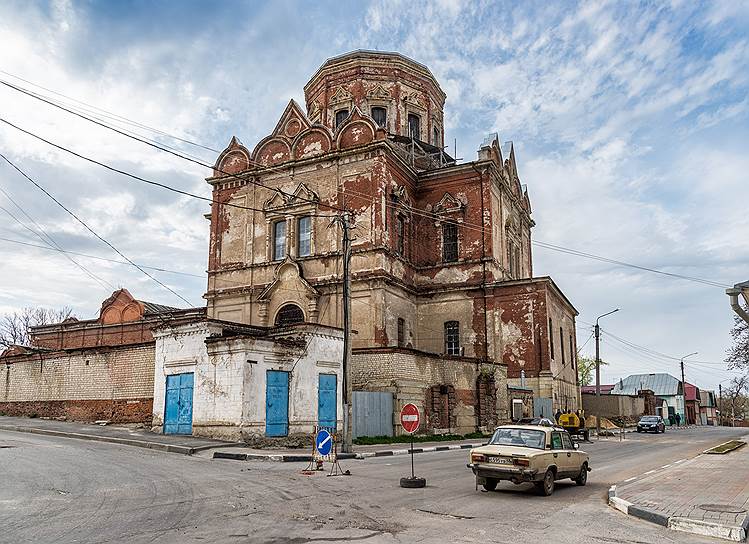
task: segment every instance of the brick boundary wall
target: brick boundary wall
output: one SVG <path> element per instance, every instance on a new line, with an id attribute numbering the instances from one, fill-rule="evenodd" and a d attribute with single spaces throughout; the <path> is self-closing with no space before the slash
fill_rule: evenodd
<path id="1" fill-rule="evenodd" d="M 139 398 L 138 399 L 80 400 L 0 402 L 0 415 L 12 416 L 60 418 L 64 417 L 69 420 L 89 422 L 99 420 L 108 420 L 119 423 L 150 423 L 152 415 L 153 398 Z"/>

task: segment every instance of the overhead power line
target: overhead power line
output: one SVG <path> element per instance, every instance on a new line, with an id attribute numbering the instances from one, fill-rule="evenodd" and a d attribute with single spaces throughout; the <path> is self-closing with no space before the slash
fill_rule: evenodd
<path id="1" fill-rule="evenodd" d="M 200 160 L 189 157 L 177 151 L 165 148 L 163 145 L 146 140 L 139 136 L 133 135 L 57 103 L 48 98 L 6 81 L 0 80 L 1 84 L 102 127 L 160 150 L 207 168 L 215 168 Z M 673 273 L 581 251 L 540 241 L 531 241 L 534 245 L 555 251 L 630 268 L 721 288 L 729 288 L 728 284 L 716 281 Z M 222 174 L 277 192 L 288 199 L 291 195 L 279 189 L 269 187 L 251 178 L 243 177 L 217 169 Z M 437 214 L 409 206 L 404 206 L 417 215 L 430 218 L 438 218 Z M 66 149 L 18 127 L 7 121 L 2 120 L 7 124 L 60 149 L 70 152 Z M 463 222 L 461 227 L 481 232 L 485 231 L 484 226 Z M 333 206 L 298 197 L 301 201 L 306 201 L 342 212 L 347 210 Z M 120 173 L 128 174 L 90 159 L 77 155 L 81 157 Z M 163 185 L 141 179 L 143 181 L 159 185 L 170 190 L 175 190 Z M 150 127 L 148 128 L 168 135 L 168 133 Z M 394 204 L 386 202 L 386 206 L 394 208 Z M 356 194 L 356 191 L 349 190 L 345 193 Z M 367 198 L 372 198 L 372 196 L 359 193 Z M 269 168 L 259 164 L 253 163 L 258 166 Z M 210 200 L 205 197 L 197 197 L 206 200 Z"/>
<path id="2" fill-rule="evenodd" d="M 220 153 L 220 151 L 198 142 L 181 137 L 175 135 L 134 120 L 61 93 L 38 84 L 1 69 L 0 72 L 28 84 L 83 106 L 82 110 L 90 112 L 99 112 L 105 116 L 139 128 L 151 131 L 157 134 L 197 147 L 216 153 Z M 52 100 L 49 96 L 45 97 Z M 40 93 L 37 94 L 44 96 Z"/>
<path id="3" fill-rule="evenodd" d="M 40 225 L 9 195 L 1 186 L 0 190 L 13 205 L 34 225 L 39 230 L 34 230 L 19 219 L 9 210 L 0 205 L 0 208 L 17 223 L 40 239 L 43 243 L 48 244 L 59 250 L 63 251 L 62 248 L 54 238 Z M 104 279 L 97 275 L 68 255 L 65 255 L 68 260 L 92 279 L 106 289 L 109 288 L 114 289 L 113 285 Z"/>
<path id="4" fill-rule="evenodd" d="M 242 176 L 224 171 L 206 163 L 198 159 L 192 158 L 182 153 L 167 148 L 160 144 L 149 141 L 143 138 L 126 132 L 118 128 L 108 125 L 103 122 L 73 110 L 35 93 L 6 81 L 0 80 L 0 84 L 4 85 L 21 93 L 86 120 L 101 127 L 140 142 L 144 144 L 182 159 L 209 169 L 215 170 L 224 175 L 245 182 L 252 184 L 277 193 L 287 199 L 294 196 L 278 188 L 270 187 L 254 179 L 250 176 Z M 331 209 L 340 212 L 345 212 L 348 210 L 335 206 L 319 202 L 303 197 L 297 196 L 296 198 L 301 201 Z"/>
<path id="5" fill-rule="evenodd" d="M 153 281 L 179 298 L 191 307 L 192 303 L 181 295 L 149 273 L 125 255 L 111 243 L 96 232 L 74 213 L 58 200 L 42 186 L 30 177 L 22 170 L 5 156 L 4 154 L 0 153 L 0 158 L 3 159 L 26 179 L 52 200 L 92 234 L 98 239 L 104 243 L 129 263 Z"/>
<path id="6" fill-rule="evenodd" d="M 56 252 L 67 255 L 73 255 L 98 260 L 117 264 L 121 264 L 130 266 L 129 262 L 122 260 L 113 259 L 84 253 L 72 251 L 46 245 L 35 244 L 19 240 L 15 240 L 8 238 L 0 237 L 0 241 Z M 192 273 L 145 265 L 139 263 L 138 266 L 142 268 L 167 273 L 176 274 L 203 279 L 207 276 Z"/>
<path id="7" fill-rule="evenodd" d="M 89 157 L 72 150 L 66 147 L 51 141 L 35 133 L 21 127 L 1 117 L 0 122 L 1 122 L 19 131 L 60 150 L 76 157 L 114 172 L 147 184 L 161 188 L 181 195 L 190 197 L 221 206 L 236 208 L 253 211 L 264 212 L 265 210 L 249 206 L 227 202 L 223 202 L 207 197 L 179 189 L 163 183 L 154 181 L 112 166 L 108 164 Z M 325 217 L 334 217 L 334 215 L 326 214 L 299 213 L 290 215 Z"/>

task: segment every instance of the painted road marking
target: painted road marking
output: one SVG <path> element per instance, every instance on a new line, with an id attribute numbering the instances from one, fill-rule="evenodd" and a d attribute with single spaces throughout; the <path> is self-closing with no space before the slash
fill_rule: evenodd
<path id="1" fill-rule="evenodd" d="M 662 466 L 661 469 L 665 469 L 671 466 L 671 464 L 669 464 Z"/>
<path id="2" fill-rule="evenodd" d="M 656 472 L 656 470 L 651 470 L 646 472 L 643 474 L 648 475 Z"/>
<path id="3" fill-rule="evenodd" d="M 688 459 L 681 459 L 679 460 L 674 462 L 673 464 L 676 464 L 681 463 L 687 460 Z"/>
<path id="4" fill-rule="evenodd" d="M 627 483 L 637 479 L 637 477 L 633 477 L 631 478 L 627 479 L 623 482 Z"/>

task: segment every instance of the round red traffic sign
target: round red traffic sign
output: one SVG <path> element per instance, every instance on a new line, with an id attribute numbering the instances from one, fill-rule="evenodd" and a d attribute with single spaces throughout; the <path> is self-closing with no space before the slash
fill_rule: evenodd
<path id="1" fill-rule="evenodd" d="M 418 430 L 420 423 L 420 414 L 418 409 L 413 403 L 408 403 L 402 408 L 400 416 L 401 424 L 404 431 L 410 434 L 414 433 Z"/>

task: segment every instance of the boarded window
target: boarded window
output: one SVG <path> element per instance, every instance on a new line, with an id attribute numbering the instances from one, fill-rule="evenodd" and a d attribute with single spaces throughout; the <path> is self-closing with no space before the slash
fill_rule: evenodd
<path id="1" fill-rule="evenodd" d="M 573 349 L 573 339 L 571 333 L 569 336 L 569 349 L 571 365 L 574 370 L 575 367 L 576 355 Z"/>
<path id="2" fill-rule="evenodd" d="M 299 218 L 298 222 L 297 243 L 297 248 L 298 256 L 303 257 L 311 255 L 311 217 L 307 216 Z"/>
<path id="3" fill-rule="evenodd" d="M 459 321 L 446 321 L 444 325 L 445 353 L 449 355 L 460 355 L 460 346 Z"/>
<path id="4" fill-rule="evenodd" d="M 412 114 L 408 114 L 407 121 L 408 119 L 408 133 L 410 137 L 416 139 L 420 139 L 420 119 L 418 115 Z"/>
<path id="5" fill-rule="evenodd" d="M 550 347 L 551 357 L 552 361 L 555 357 L 554 350 L 554 344 L 553 331 L 552 320 L 553 319 L 549 318 L 549 333 Z"/>
<path id="6" fill-rule="evenodd" d="M 304 315 L 300 307 L 294 304 L 285 304 L 278 312 L 276 316 L 275 323 L 276 326 L 283 326 L 296 323 L 300 323 L 304 321 Z"/>
<path id="7" fill-rule="evenodd" d="M 287 225 L 285 220 L 273 223 L 273 254 L 272 256 L 273 260 L 280 260 L 286 257 L 286 227 Z"/>
<path id="8" fill-rule="evenodd" d="M 453 223 L 445 223 L 442 228 L 443 240 L 443 262 L 456 262 L 458 259 L 458 246 L 457 225 Z"/>
<path id="9" fill-rule="evenodd" d="M 379 127 L 386 128 L 387 122 L 387 112 L 386 108 L 382 107 L 373 107 L 371 110 L 372 117 L 376 123 Z"/>
<path id="10" fill-rule="evenodd" d="M 403 216 L 398 216 L 396 223 L 396 247 L 395 247 L 397 254 L 403 256 L 404 254 L 405 240 L 404 242 L 405 232 L 405 222 Z"/>
<path id="11" fill-rule="evenodd" d="M 348 118 L 349 114 L 348 110 L 346 109 L 341 109 L 343 110 L 338 110 L 335 115 L 335 127 L 337 128 Z"/>
<path id="12" fill-rule="evenodd" d="M 398 347 L 405 347 L 405 322 L 403 318 L 397 318 L 397 337 Z"/>

